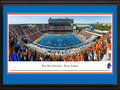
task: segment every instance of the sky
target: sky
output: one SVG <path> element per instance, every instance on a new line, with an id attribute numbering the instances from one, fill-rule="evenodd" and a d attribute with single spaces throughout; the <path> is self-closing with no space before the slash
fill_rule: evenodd
<path id="1" fill-rule="evenodd" d="M 63 18 L 67 17 L 74 20 L 74 23 L 97 23 L 95 22 L 104 23 L 111 23 L 111 16 L 9 16 L 9 21 L 8 19 L 9 24 L 37 24 L 44 23 L 48 23 L 48 19 L 51 17 L 54 18 Z"/>

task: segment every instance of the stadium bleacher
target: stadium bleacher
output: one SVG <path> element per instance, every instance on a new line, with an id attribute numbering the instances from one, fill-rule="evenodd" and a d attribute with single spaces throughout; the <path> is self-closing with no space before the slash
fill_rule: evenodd
<path id="1" fill-rule="evenodd" d="M 10 25 L 9 27 L 9 31 L 13 34 L 15 32 L 20 40 L 23 36 L 24 37 L 29 41 L 27 42 L 30 42 L 37 38 L 41 36 L 42 34 L 40 31 L 35 28 L 29 29 L 31 28 L 28 28 L 27 24 L 26 26 L 20 25 Z"/>

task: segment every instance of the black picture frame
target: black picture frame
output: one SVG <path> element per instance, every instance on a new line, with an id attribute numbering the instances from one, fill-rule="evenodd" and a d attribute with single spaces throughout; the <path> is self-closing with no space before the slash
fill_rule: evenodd
<path id="1" fill-rule="evenodd" d="M 31 0 L 1 0 L 0 3 L 0 14 L 1 12 L 0 17 L 0 43 L 1 41 L 0 48 L 0 88 L 3 89 L 19 89 L 17 88 L 22 89 L 59 89 L 57 88 L 62 89 L 74 89 L 72 90 L 79 89 L 96 89 L 94 88 L 99 89 L 120 89 L 120 70 L 119 72 L 120 64 L 120 57 L 119 53 L 120 49 L 120 34 L 119 36 L 120 30 L 120 24 L 119 26 L 120 20 L 119 22 L 120 18 L 120 1 L 118 0 L 33 0 L 35 1 Z M 62 6 L 64 5 L 69 6 L 67 5 L 72 6 L 72 5 L 77 6 L 75 5 L 84 6 L 113 6 L 113 5 L 117 6 L 117 83 L 116 85 L 106 84 L 108 85 L 104 84 L 100 84 L 100 85 L 95 84 L 89 85 L 91 84 L 84 85 L 78 84 L 74 85 L 68 84 L 59 84 L 61 85 L 55 84 L 40 84 L 42 85 L 38 84 L 34 85 L 28 84 L 23 84 L 17 85 L 19 84 L 14 84 L 4 85 L 3 82 L 3 7 L 4 5 L 13 6 L 34 6 L 38 5 L 43 6 Z"/>

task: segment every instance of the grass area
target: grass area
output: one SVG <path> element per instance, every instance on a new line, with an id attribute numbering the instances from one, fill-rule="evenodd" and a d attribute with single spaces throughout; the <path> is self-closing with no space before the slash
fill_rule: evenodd
<path id="1" fill-rule="evenodd" d="M 111 28 L 111 26 L 103 25 L 93 25 L 93 28 L 96 29 L 103 31 L 105 30 L 109 31 Z"/>

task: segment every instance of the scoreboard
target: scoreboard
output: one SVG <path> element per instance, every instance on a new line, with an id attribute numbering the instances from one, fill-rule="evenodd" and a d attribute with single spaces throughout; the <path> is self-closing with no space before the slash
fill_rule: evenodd
<path id="1" fill-rule="evenodd" d="M 73 19 L 63 18 L 59 18 L 53 19 L 55 18 L 49 18 L 48 21 L 50 25 L 64 25 L 62 26 L 67 25 L 71 25 L 73 23 Z"/>

